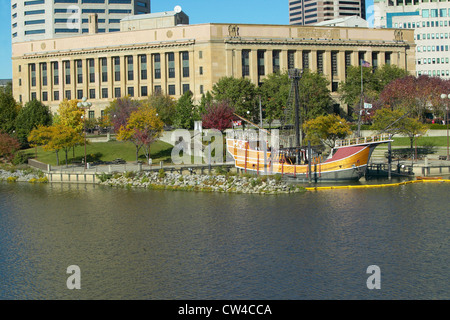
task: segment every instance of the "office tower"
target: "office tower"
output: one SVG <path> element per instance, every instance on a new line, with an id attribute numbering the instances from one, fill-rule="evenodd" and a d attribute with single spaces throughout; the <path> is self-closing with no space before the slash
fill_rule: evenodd
<path id="1" fill-rule="evenodd" d="M 130 15 L 145 14 L 150 12 L 150 0 L 23 0 L 11 0 L 11 7 L 12 39 L 12 43 L 27 41 L 48 39 L 81 35 L 89 32 L 89 14 L 98 14 L 98 28 L 97 32 L 101 33 L 108 32 L 120 31 L 120 20 Z"/>
<path id="2" fill-rule="evenodd" d="M 395 1 L 375 0 L 374 6 L 375 10 L 374 15 L 375 15 L 374 26 L 381 28 L 391 28 L 398 29 L 399 36 L 404 29 L 410 29 L 414 30 L 414 36 L 416 47 L 416 58 L 415 60 L 417 76 L 424 75 L 435 76 L 447 79 L 450 79 L 450 66 L 449 62 L 450 58 L 449 44 L 450 30 L 450 1 L 433 2 L 414 0 Z"/>
<path id="3" fill-rule="evenodd" d="M 289 0 L 289 20 L 290 24 L 301 25 L 306 25 L 339 18 L 351 16 L 358 16 L 366 20 L 365 0 Z"/>

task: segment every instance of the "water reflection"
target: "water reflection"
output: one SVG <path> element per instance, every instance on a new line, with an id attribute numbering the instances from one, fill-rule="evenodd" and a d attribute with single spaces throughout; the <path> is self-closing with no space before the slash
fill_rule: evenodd
<path id="1" fill-rule="evenodd" d="M 449 298 L 450 288 L 447 279 L 449 260 L 448 184 L 425 184 L 375 189 L 349 189 L 276 196 L 214 194 L 116 189 L 94 186 L 53 184 L 45 186 L 22 184 L 0 184 L 0 279 L 1 283 L 0 298 L 5 299 L 341 299 L 409 299 Z M 381 291 L 367 290 L 365 269 L 372 264 L 379 265 L 383 274 Z M 82 289 L 73 291 L 66 288 L 66 267 L 78 264 L 82 273 Z"/>

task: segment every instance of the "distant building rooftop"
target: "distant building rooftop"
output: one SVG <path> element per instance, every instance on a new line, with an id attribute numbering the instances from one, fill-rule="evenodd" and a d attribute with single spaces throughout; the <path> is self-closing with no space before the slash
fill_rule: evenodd
<path id="1" fill-rule="evenodd" d="M 120 23 L 121 31 L 123 31 L 153 29 L 172 27 L 179 25 L 189 25 L 189 17 L 182 11 L 177 12 L 175 11 L 167 11 L 165 12 L 161 12 L 128 16 L 122 19 Z"/>
<path id="2" fill-rule="evenodd" d="M 368 26 L 368 22 L 360 17 L 355 15 L 355 16 L 344 17 L 320 22 L 313 25 L 318 26 L 335 26 L 340 27 L 338 26 L 345 27 L 362 27 L 367 28 Z"/>

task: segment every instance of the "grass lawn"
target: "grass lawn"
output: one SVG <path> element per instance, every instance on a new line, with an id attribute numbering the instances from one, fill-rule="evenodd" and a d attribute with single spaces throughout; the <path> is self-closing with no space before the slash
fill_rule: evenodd
<path id="1" fill-rule="evenodd" d="M 105 162 L 114 160 L 119 158 L 129 162 L 136 162 L 136 157 L 135 146 L 131 142 L 112 141 L 108 142 L 103 142 L 91 143 L 87 145 L 87 162 L 105 161 Z M 158 141 L 151 145 L 151 157 L 154 163 L 158 163 L 161 161 L 169 161 L 171 156 L 172 145 L 161 141 Z M 37 159 L 38 161 L 52 165 L 57 165 L 56 157 L 56 153 L 43 150 L 43 147 L 37 147 Z M 71 149 L 68 154 L 69 165 L 72 162 L 81 162 L 84 158 L 84 145 L 75 148 L 75 155 L 73 158 L 73 152 Z M 65 153 L 62 149 L 59 153 L 60 166 L 65 164 Z M 142 149 L 139 153 L 139 160 L 146 162 L 146 158 Z M 25 150 L 29 155 L 33 157 L 35 156 L 35 148 Z"/>
<path id="2" fill-rule="evenodd" d="M 418 146 L 431 145 L 439 147 L 442 147 L 447 146 L 447 137 L 445 136 L 441 136 L 439 137 L 419 137 L 417 140 L 417 144 Z M 410 146 L 410 139 L 406 137 L 395 137 L 394 135 L 394 141 L 391 146 Z M 414 144 L 415 146 L 415 141 Z"/>

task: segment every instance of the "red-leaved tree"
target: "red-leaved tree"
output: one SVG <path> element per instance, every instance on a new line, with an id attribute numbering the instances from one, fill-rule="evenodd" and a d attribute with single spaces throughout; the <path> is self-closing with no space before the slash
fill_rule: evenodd
<path id="1" fill-rule="evenodd" d="M 408 112 L 414 117 L 419 117 L 420 120 L 424 120 L 426 112 L 439 112 L 442 107 L 442 100 L 440 97 L 442 93 L 446 93 L 450 88 L 450 81 L 435 77 L 430 77 L 426 75 L 422 75 L 417 78 L 413 76 L 408 76 L 403 78 L 397 79 L 386 85 L 380 95 L 380 99 L 383 105 L 388 106 L 393 110 L 396 109 L 403 109 Z"/>
<path id="2" fill-rule="evenodd" d="M 232 127 L 232 121 L 237 118 L 234 114 L 234 110 L 225 100 L 220 102 L 214 102 L 206 108 L 206 112 L 202 118 L 202 124 L 204 128 L 212 129 L 216 129 L 222 132 L 227 129 Z"/>
<path id="3" fill-rule="evenodd" d="M 19 149 L 20 151 L 20 145 L 19 141 L 15 138 L 6 133 L 0 133 L 0 157 L 6 158 L 5 159 L 9 162 L 13 159 L 14 159 L 15 154 Z"/>

